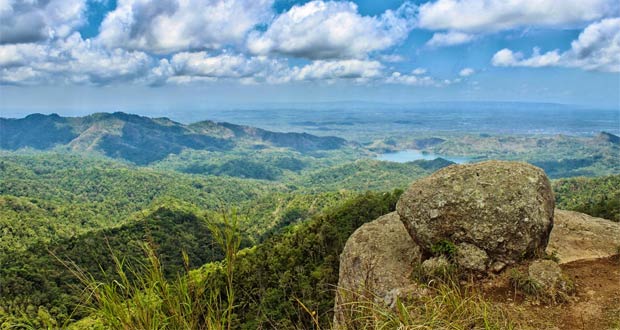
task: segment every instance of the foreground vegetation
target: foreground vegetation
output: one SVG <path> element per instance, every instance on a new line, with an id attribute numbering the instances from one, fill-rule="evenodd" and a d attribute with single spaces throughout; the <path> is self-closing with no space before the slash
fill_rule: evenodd
<path id="1" fill-rule="evenodd" d="M 195 271 L 189 271 L 189 257 L 185 253 L 180 259 L 184 261 L 185 269 L 174 276 L 166 276 L 162 260 L 148 247 L 144 249 L 146 260 L 138 268 L 113 256 L 113 270 L 116 280 L 99 281 L 76 267 L 73 274 L 87 285 L 88 298 L 80 308 L 89 317 L 71 325 L 72 328 L 119 329 L 222 329 L 230 328 L 249 329 L 265 328 L 292 329 L 331 328 L 334 294 L 338 280 L 338 257 L 349 235 L 362 224 L 393 210 L 400 194 L 400 190 L 393 193 L 367 193 L 346 201 L 333 209 L 267 239 L 263 243 L 235 254 L 242 238 L 233 234 L 235 230 L 230 221 L 222 222 L 224 228 L 210 227 L 222 249 L 228 252 L 222 261 L 208 264 Z M 372 302 L 359 302 L 355 307 L 357 313 L 356 324 L 361 329 L 395 328 L 401 325 L 432 329 L 439 327 L 465 328 L 512 329 L 510 320 L 475 293 L 453 285 L 443 284 L 432 288 L 433 294 L 405 303 L 399 301 L 397 310 L 391 310 Z M 10 319 L 5 316 L 4 322 L 22 322 L 34 327 L 61 324 L 46 313 L 39 311 L 35 317 Z"/>
<path id="2" fill-rule="evenodd" d="M 368 159 L 355 160 L 358 155 L 350 149 L 306 153 L 280 148 L 269 148 L 259 151 L 240 149 L 225 151 L 180 151 L 143 168 L 97 155 L 80 155 L 64 152 L 1 152 L 0 164 L 0 325 L 21 328 L 42 328 L 73 324 L 82 328 L 88 325 L 106 324 L 105 328 L 118 326 L 107 322 L 100 313 L 147 291 L 154 296 L 143 296 L 145 305 L 132 308 L 157 308 L 163 316 L 182 312 L 162 308 L 174 304 L 197 304 L 183 315 L 196 314 L 201 325 L 213 318 L 203 309 L 215 299 L 220 303 L 219 320 L 224 311 L 232 311 L 218 327 L 228 326 L 245 329 L 327 327 L 331 322 L 334 292 L 338 274 L 338 257 L 349 235 L 362 224 L 392 210 L 400 192 L 382 193 L 397 188 L 405 188 L 411 181 L 429 174 L 451 163 L 442 159 L 397 164 Z M 611 176 L 566 178 L 552 181 L 558 207 L 620 221 L 620 174 Z M 235 254 L 235 277 L 227 285 L 227 254 L 212 233 L 225 226 L 220 216 L 223 206 L 238 209 L 240 253 Z M 565 162 L 566 170 L 549 163 L 557 175 L 607 173 L 614 166 L 603 168 L 611 158 L 603 156 L 595 162 L 581 165 Z M 370 329 L 408 318 L 421 323 L 419 305 L 406 305 L 395 315 L 378 310 Z M 113 304 L 107 307 L 93 300 L 79 308 L 81 302 L 89 301 L 84 280 L 75 276 L 75 266 L 89 276 L 88 280 L 116 296 L 107 296 Z M 484 308 L 484 303 L 474 296 L 451 290 L 449 297 Z M 449 306 L 445 301 L 421 301 L 422 306 Z M 230 292 L 234 292 L 234 310 L 227 305 Z M 563 145 L 555 140 L 557 148 L 570 148 L 570 141 Z M 145 241 L 153 253 L 143 253 Z M 605 144 L 604 149 L 612 152 L 616 147 Z M 455 316 L 463 310 L 450 311 Z M 109 286 L 121 282 L 122 287 Z"/>

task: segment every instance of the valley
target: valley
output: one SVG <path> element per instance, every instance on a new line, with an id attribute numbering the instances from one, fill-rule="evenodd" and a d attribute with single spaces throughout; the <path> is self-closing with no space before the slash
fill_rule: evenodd
<path id="1" fill-rule="evenodd" d="M 615 134 L 599 132 L 593 135 L 521 134 L 454 132 L 414 132 L 405 136 L 397 132 L 369 133 L 361 142 L 344 137 L 270 131 L 249 126 L 205 121 L 187 125 L 164 118 L 152 118 L 122 113 L 103 113 L 82 117 L 63 117 L 56 115 L 31 115 L 21 119 L 0 119 L 0 233 L 0 322 L 38 328 L 49 322 L 58 326 L 90 322 L 90 312 L 83 307 L 83 285 L 74 273 L 73 266 L 101 281 L 116 280 L 114 255 L 130 263 L 148 263 L 142 247 L 145 242 L 159 255 L 166 276 L 171 278 L 189 271 L 209 277 L 225 254 L 213 241 L 209 224 L 218 223 L 223 210 L 235 209 L 239 217 L 240 248 L 242 252 L 236 285 L 243 305 L 236 310 L 239 327 L 253 328 L 269 324 L 278 328 L 292 328 L 312 321 L 295 299 L 320 312 L 321 323 L 329 323 L 333 297 L 331 287 L 338 282 L 338 256 L 349 235 L 363 223 L 392 211 L 399 194 L 411 183 L 455 162 L 449 159 L 475 162 L 492 159 L 525 161 L 543 168 L 552 179 L 558 205 L 564 209 L 575 210 L 615 221 L 620 220 L 619 190 L 620 184 L 619 143 Z M 402 162 L 383 161 L 380 155 L 412 149 L 420 159 Z M 184 266 L 184 254 L 190 263 Z"/>

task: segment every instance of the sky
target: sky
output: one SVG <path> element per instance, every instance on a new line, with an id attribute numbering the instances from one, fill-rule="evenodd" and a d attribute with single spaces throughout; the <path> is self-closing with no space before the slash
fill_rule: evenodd
<path id="1" fill-rule="evenodd" d="M 236 0 L 0 0 L 0 115 L 12 117 L 34 112 L 54 112 L 62 114 L 81 114 L 99 111 L 116 111 L 164 113 L 170 111 L 242 107 L 276 104 L 348 101 L 402 103 L 449 101 L 505 101 L 562 103 L 588 107 L 620 109 L 620 2 L 616 0 L 433 0 L 429 1 L 371 0 L 349 1 Z"/>

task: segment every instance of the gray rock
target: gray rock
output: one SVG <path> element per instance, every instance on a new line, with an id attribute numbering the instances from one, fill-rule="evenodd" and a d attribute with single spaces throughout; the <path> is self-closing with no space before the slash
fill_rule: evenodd
<path id="1" fill-rule="evenodd" d="M 539 297 L 549 300 L 553 303 L 567 301 L 575 289 L 573 283 L 568 276 L 564 275 L 559 265 L 555 261 L 549 260 L 536 260 L 529 265 L 528 274 L 530 278 L 540 285 L 540 291 L 538 294 Z"/>
<path id="2" fill-rule="evenodd" d="M 467 243 L 485 251 L 489 258 L 489 263 L 499 261 L 509 264 L 545 249 L 553 223 L 554 199 L 548 178 L 541 169 L 525 163 L 498 161 L 489 161 L 480 163 L 463 165 L 453 165 L 440 170 L 430 176 L 414 182 L 402 196 L 397 205 L 397 211 L 409 233 L 418 244 L 425 255 L 429 255 L 432 246 L 438 242 L 446 240 L 456 244 Z"/>
<path id="3" fill-rule="evenodd" d="M 428 279 L 439 278 L 445 277 L 450 271 L 451 265 L 449 261 L 444 255 L 437 257 L 433 257 L 423 261 L 421 265 L 421 270 L 424 277 Z"/>
<path id="4" fill-rule="evenodd" d="M 419 264 L 420 260 L 419 248 L 408 234 L 395 211 L 360 227 L 350 236 L 340 257 L 339 281 L 336 296 L 334 322 L 334 329 L 346 328 L 346 322 L 351 302 L 366 300 L 378 301 L 383 300 L 389 305 L 393 303 L 394 297 L 399 292 L 389 292 L 395 289 L 410 287 L 413 283 L 411 276 L 415 265 Z M 411 293 L 411 288 L 406 290 Z"/>
<path id="5" fill-rule="evenodd" d="M 542 286 L 542 288 L 547 290 L 553 288 L 561 281 L 562 277 L 562 272 L 560 266 L 555 262 L 551 260 L 536 260 L 529 265 L 528 272 L 529 277 L 535 281 Z"/>
<path id="6" fill-rule="evenodd" d="M 489 263 L 489 258 L 486 252 L 474 245 L 466 243 L 460 243 L 456 248 L 456 254 L 455 258 L 456 262 L 460 269 L 473 272 L 485 272 Z"/>
<path id="7" fill-rule="evenodd" d="M 620 246 L 620 223 L 615 222 L 605 219 L 597 218 L 581 213 L 556 209 L 554 217 L 554 225 L 547 248 L 547 253 L 552 254 L 554 252 L 559 259 L 561 264 L 578 260 L 602 258 L 611 256 L 617 253 L 616 248 Z"/>
<path id="8" fill-rule="evenodd" d="M 506 265 L 507 266 L 504 262 L 499 261 L 495 261 L 491 266 L 492 271 L 496 273 L 498 273 L 505 269 Z"/>

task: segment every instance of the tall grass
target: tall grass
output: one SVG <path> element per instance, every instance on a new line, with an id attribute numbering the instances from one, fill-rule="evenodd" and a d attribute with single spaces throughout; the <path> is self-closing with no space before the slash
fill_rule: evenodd
<path id="1" fill-rule="evenodd" d="M 470 329 L 481 329 L 492 330 L 515 329 L 516 325 L 511 321 L 506 311 L 485 300 L 483 296 L 472 288 L 467 288 L 455 282 L 441 282 L 427 288 L 427 294 L 412 297 L 406 300 L 398 299 L 392 308 L 385 305 L 381 299 L 373 299 L 363 298 L 358 301 L 347 303 L 338 308 L 345 311 L 344 324 L 335 330 L 354 329 L 374 330 L 385 329 L 414 329 L 418 330 L 447 329 L 461 330 Z"/>
<path id="2" fill-rule="evenodd" d="M 221 246 L 225 253 L 225 258 L 218 266 L 223 268 L 226 279 L 225 289 L 222 293 L 218 285 L 208 285 L 196 276 L 190 274 L 188 254 L 182 253 L 186 272 L 171 279 L 166 278 L 160 261 L 151 245 L 145 243 L 143 247 L 146 255 L 146 262 L 130 266 L 113 254 L 116 280 L 105 282 L 100 281 L 74 267 L 74 272 L 87 287 L 86 292 L 88 296 L 85 304 L 95 318 L 107 329 L 142 329 L 146 330 L 165 329 L 191 329 L 230 330 L 232 326 L 235 294 L 233 284 L 235 265 L 235 258 L 241 242 L 238 225 L 237 212 L 221 212 L 219 221 L 210 223 L 209 228 L 212 232 L 215 242 Z"/>

